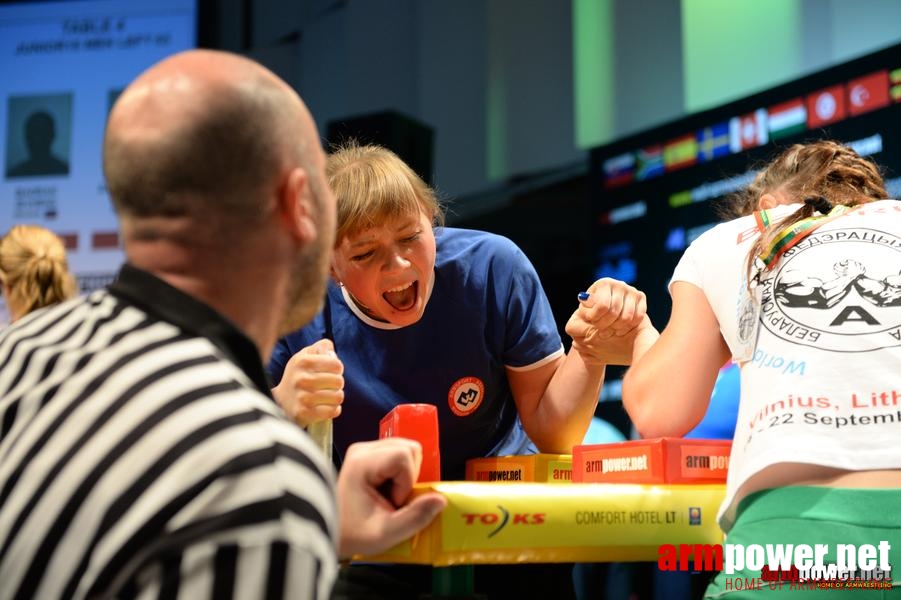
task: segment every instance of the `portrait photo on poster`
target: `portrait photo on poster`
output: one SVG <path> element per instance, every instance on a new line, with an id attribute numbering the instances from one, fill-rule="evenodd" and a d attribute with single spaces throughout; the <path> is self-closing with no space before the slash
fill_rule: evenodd
<path id="1" fill-rule="evenodd" d="M 72 100 L 72 93 L 17 96 L 9 96 L 7 112 L 6 175 L 7 179 L 28 177 L 67 176 L 70 170 L 70 155 Z"/>

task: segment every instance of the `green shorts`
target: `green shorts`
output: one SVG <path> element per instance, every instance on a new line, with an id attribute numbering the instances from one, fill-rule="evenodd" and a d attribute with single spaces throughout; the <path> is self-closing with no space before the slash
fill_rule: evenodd
<path id="1" fill-rule="evenodd" d="M 737 569 L 730 575 L 720 572 L 706 590 L 705 598 L 736 600 L 747 598 L 783 598 L 797 600 L 826 598 L 856 600 L 901 598 L 901 489 L 859 489 L 795 486 L 761 491 L 750 495 L 739 503 L 735 524 L 727 536 L 726 543 L 747 548 L 754 544 L 805 544 L 813 548 L 816 544 L 827 544 L 824 564 L 838 564 L 836 551 L 839 544 L 849 544 L 859 549 L 864 545 L 878 546 L 881 541 L 889 542 L 888 562 L 897 566 L 892 573 L 894 587 L 887 587 L 884 580 L 835 584 L 843 589 L 831 589 L 811 582 L 761 581 L 761 570 Z"/>

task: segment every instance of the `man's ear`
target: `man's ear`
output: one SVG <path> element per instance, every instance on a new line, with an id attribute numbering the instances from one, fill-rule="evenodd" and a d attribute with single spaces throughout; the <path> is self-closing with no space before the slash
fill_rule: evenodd
<path id="1" fill-rule="evenodd" d="M 315 220 L 317 213 L 313 206 L 314 202 L 308 173 L 302 168 L 298 167 L 292 170 L 286 178 L 278 197 L 278 212 L 282 220 L 294 238 L 303 243 L 308 243 L 316 239 L 317 233 Z"/>

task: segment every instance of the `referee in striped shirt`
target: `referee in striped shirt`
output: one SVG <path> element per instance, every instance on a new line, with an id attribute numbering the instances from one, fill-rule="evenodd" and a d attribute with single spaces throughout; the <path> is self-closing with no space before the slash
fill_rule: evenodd
<path id="1" fill-rule="evenodd" d="M 421 453 L 416 443 L 395 439 L 362 444 L 349 453 L 336 482 L 330 464 L 301 430 L 286 419 L 271 397 L 262 365 L 279 335 L 303 325 L 321 306 L 334 234 L 335 206 L 323 174 L 324 157 L 313 120 L 294 90 L 261 65 L 229 53 L 196 50 L 172 56 L 147 70 L 125 90 L 110 113 L 104 141 L 104 173 L 118 216 L 127 262 L 110 288 L 25 316 L 0 334 L 0 599 L 107 598 L 328 598 L 337 570 L 337 557 L 379 552 L 422 529 L 444 507 L 444 499 L 432 493 L 402 506 L 418 469 Z M 390 499 L 376 492 L 388 487 Z"/>

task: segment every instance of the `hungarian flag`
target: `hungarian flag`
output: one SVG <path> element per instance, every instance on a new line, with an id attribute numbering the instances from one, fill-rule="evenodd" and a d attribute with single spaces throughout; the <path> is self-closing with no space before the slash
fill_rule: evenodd
<path id="1" fill-rule="evenodd" d="M 887 106 L 889 102 L 889 95 L 888 74 L 887 70 L 881 70 L 848 82 L 848 106 L 850 115 L 854 116 Z"/>
<path id="2" fill-rule="evenodd" d="M 759 109 L 751 113 L 730 119 L 729 126 L 730 148 L 734 154 L 747 149 L 763 145 L 768 142 L 767 113 L 765 109 Z"/>
<path id="3" fill-rule="evenodd" d="M 792 100 L 770 107 L 768 111 L 768 122 L 770 137 L 775 140 L 779 139 L 802 132 L 806 129 L 807 115 L 807 111 L 801 98 L 797 98 Z"/>
<path id="4" fill-rule="evenodd" d="M 812 129 L 842 120 L 846 117 L 844 85 L 838 84 L 811 94 L 807 97 L 808 127 Z"/>

